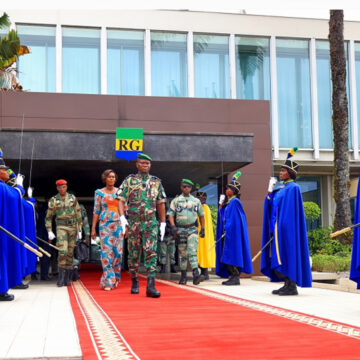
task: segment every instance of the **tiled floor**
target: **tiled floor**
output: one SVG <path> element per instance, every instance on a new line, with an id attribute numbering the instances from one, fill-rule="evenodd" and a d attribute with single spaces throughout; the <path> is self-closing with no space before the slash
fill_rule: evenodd
<path id="1" fill-rule="evenodd" d="M 0 302 L 0 359 L 31 359 L 35 358 L 58 359 L 81 359 L 81 352 L 74 319 L 72 312 L 66 287 L 57 288 L 55 282 L 45 282 L 33 281 L 28 290 L 13 290 L 9 292 L 15 295 L 15 300 L 10 302 Z M 351 325 L 360 327 L 360 294 L 319 288 L 315 287 L 303 289 L 299 287 L 299 296 L 285 297 L 271 295 L 271 291 L 282 285 L 278 284 L 248 279 L 241 279 L 241 285 L 228 287 L 220 284 L 223 280 L 212 275 L 209 281 L 201 283 L 199 287 L 225 294 L 308 314 Z"/>

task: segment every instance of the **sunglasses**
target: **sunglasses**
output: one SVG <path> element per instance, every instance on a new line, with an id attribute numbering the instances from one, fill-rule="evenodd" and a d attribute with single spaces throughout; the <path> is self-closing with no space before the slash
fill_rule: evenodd
<path id="1" fill-rule="evenodd" d="M 184 188 L 190 188 L 193 186 L 184 184 L 181 186 Z"/>

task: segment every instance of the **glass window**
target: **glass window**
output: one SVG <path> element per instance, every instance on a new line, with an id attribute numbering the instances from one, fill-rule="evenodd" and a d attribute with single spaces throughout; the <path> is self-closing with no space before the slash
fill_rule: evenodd
<path id="1" fill-rule="evenodd" d="M 200 35 L 194 35 L 194 67 L 195 89 L 195 97 L 216 98 L 230 98 L 229 71 L 229 40 L 228 36 Z"/>
<path id="2" fill-rule="evenodd" d="M 355 68 L 356 78 L 357 100 L 356 98 L 357 104 L 357 113 L 358 129 L 358 133 L 359 145 L 360 143 L 360 43 L 355 43 Z"/>
<path id="3" fill-rule="evenodd" d="M 96 94 L 100 93 L 100 30 L 96 29 L 70 28 L 63 27 L 62 32 L 62 91 L 66 93 L 79 93 Z"/>
<path id="4" fill-rule="evenodd" d="M 317 85 L 318 107 L 319 137 L 319 145 L 321 149 L 333 149 L 332 117 L 332 85 L 331 78 L 330 55 L 330 46 L 329 41 L 321 40 L 316 40 L 316 53 L 317 75 Z M 348 43 L 345 41 L 346 71 L 348 75 L 348 60 L 347 51 Z M 351 147 L 351 124 L 349 120 L 349 149 Z M 349 94 L 349 78 L 347 75 L 346 82 L 347 94 Z M 349 118 L 350 120 L 350 108 L 349 95 L 348 97 L 348 110 Z"/>
<path id="5" fill-rule="evenodd" d="M 236 50 L 236 60 L 237 98 L 241 99 L 260 100 L 270 100 L 270 74 L 269 51 L 269 39 L 265 38 L 247 37 L 242 37 L 238 36 L 235 38 Z"/>
<path id="6" fill-rule="evenodd" d="M 169 96 L 182 97 L 187 96 L 187 38 L 185 34 L 166 33 L 158 32 L 151 32 L 151 46 L 152 86 L 152 96 Z"/>
<path id="7" fill-rule="evenodd" d="M 107 30 L 107 90 L 108 94 L 127 95 L 144 95 L 144 31 L 135 31 Z"/>
<path id="8" fill-rule="evenodd" d="M 39 92 L 55 92 L 55 39 L 56 27 L 22 25 L 18 25 L 17 29 L 21 44 L 29 47 L 31 52 L 32 53 L 19 57 L 18 61 L 19 79 L 24 90 Z"/>
<path id="9" fill-rule="evenodd" d="M 297 179 L 297 183 L 300 187 L 304 203 L 310 201 L 315 203 L 321 208 L 321 194 L 320 181 L 320 177 L 307 177 L 301 176 Z M 321 225 L 321 216 L 319 219 L 311 222 L 307 220 L 307 226 L 308 230 L 312 229 L 317 228 Z"/>
<path id="10" fill-rule="evenodd" d="M 277 68 L 278 104 L 279 132 L 279 146 L 283 148 L 290 148 L 294 146 L 301 148 L 312 148 L 311 100 L 310 93 L 310 77 L 308 41 L 304 40 L 282 39 L 276 39 Z"/>

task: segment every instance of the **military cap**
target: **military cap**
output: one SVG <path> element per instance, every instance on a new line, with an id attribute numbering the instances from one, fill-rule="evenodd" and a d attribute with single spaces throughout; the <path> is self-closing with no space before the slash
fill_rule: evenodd
<path id="1" fill-rule="evenodd" d="M 145 160 L 152 161 L 152 158 L 149 156 L 145 154 L 141 153 L 139 153 L 137 157 L 139 159 Z"/>
<path id="2" fill-rule="evenodd" d="M 196 197 L 199 198 L 207 198 L 207 193 L 204 191 L 197 191 L 196 193 Z"/>
<path id="3" fill-rule="evenodd" d="M 63 185 L 67 185 L 67 181 L 63 179 L 60 179 L 56 181 L 56 185 L 59 186 Z"/>
<path id="4" fill-rule="evenodd" d="M 299 148 L 295 147 L 291 149 L 290 149 L 287 155 L 287 158 L 285 162 L 282 166 L 282 167 L 287 169 L 291 171 L 296 175 L 298 170 L 299 170 L 299 164 L 292 160 L 291 159 L 291 158 Z"/>
<path id="5" fill-rule="evenodd" d="M 1 157 L 0 159 L 0 169 L 7 169 L 5 170 L 9 169 L 8 165 L 7 167 L 3 159 Z M 1 148 L 0 150 L 1 152 Z"/>
<path id="6" fill-rule="evenodd" d="M 187 179 L 186 180 L 185 178 L 181 180 L 181 183 L 186 184 L 193 186 L 194 186 L 194 184 L 191 180 Z"/>

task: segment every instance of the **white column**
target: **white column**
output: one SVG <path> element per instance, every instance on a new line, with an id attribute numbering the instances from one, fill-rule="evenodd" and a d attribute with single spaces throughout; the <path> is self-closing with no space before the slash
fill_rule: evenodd
<path id="1" fill-rule="evenodd" d="M 60 24 L 57 24 L 56 27 L 56 92 L 61 94 L 62 90 L 62 29 Z"/>
<path id="2" fill-rule="evenodd" d="M 101 72 L 100 70 L 101 82 L 101 94 L 107 94 L 107 31 L 105 26 L 103 26 L 102 28 L 101 26 L 100 41 L 100 66 Z"/>
<path id="3" fill-rule="evenodd" d="M 354 160 L 359 160 L 359 154 L 358 129 L 357 110 L 357 97 L 356 82 L 355 59 L 355 47 L 354 40 L 350 40 L 349 43 L 349 87 L 350 95 L 349 93 L 350 109 L 351 115 L 349 121 L 351 124 L 351 132 L 353 152 L 353 156 Z"/>
<path id="4" fill-rule="evenodd" d="M 235 40 L 235 36 L 234 34 L 230 34 L 229 41 L 229 59 L 230 79 L 230 95 L 232 99 L 236 99 L 237 94 L 236 93 L 236 61 Z"/>
<path id="5" fill-rule="evenodd" d="M 315 40 L 313 37 L 310 41 L 310 49 L 309 53 L 310 57 L 310 70 L 311 92 L 311 103 L 312 125 L 312 132 L 314 155 L 313 153 L 314 159 L 319 159 L 319 133 L 318 110 L 317 86 L 317 79 L 316 56 L 316 45 Z"/>
<path id="6" fill-rule="evenodd" d="M 193 37 L 193 33 L 191 30 L 187 35 L 187 52 L 188 72 L 188 97 L 194 97 L 194 56 Z"/>
<path id="7" fill-rule="evenodd" d="M 271 99 L 271 112 L 272 132 L 271 137 L 272 135 L 272 143 L 274 151 L 274 158 L 277 159 L 279 158 L 279 135 L 278 112 L 278 107 L 277 84 L 277 79 L 276 56 L 276 40 L 275 36 L 271 36 L 270 39 L 270 81 L 271 89 L 270 87 Z"/>
<path id="8" fill-rule="evenodd" d="M 147 96 L 151 96 L 151 34 L 149 29 L 147 29 L 146 31 L 145 29 L 144 48 L 144 67 L 145 87 L 145 95 Z"/>

